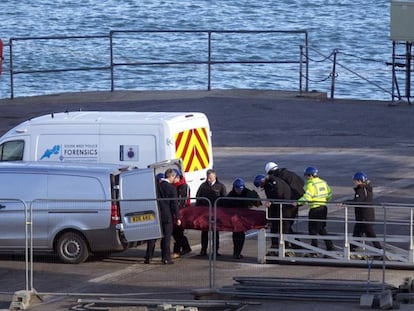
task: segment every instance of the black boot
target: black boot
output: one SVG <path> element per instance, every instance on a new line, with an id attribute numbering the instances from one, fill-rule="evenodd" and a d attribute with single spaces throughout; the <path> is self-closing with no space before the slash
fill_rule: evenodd
<path id="1" fill-rule="evenodd" d="M 182 247 L 181 254 L 183 255 L 191 252 L 192 250 L 188 241 L 187 237 L 184 236 L 182 240 Z"/>

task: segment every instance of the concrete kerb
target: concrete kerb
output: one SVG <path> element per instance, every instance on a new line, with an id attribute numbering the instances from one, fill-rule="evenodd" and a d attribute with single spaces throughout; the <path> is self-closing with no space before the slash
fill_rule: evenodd
<path id="1" fill-rule="evenodd" d="M 43 103 L 47 104 L 52 103 L 58 103 L 99 102 L 132 101 L 159 100 L 168 100 L 176 98 L 188 99 L 192 98 L 217 97 L 224 97 L 241 98 L 245 97 L 270 99 L 275 98 L 292 98 L 296 97 L 313 98 L 321 99 L 325 100 L 327 98 L 326 93 L 314 91 L 310 92 L 289 91 L 269 90 L 239 89 L 230 89 L 226 90 L 175 90 L 153 91 L 130 91 L 120 90 L 112 91 L 71 92 L 38 96 L 17 97 L 13 99 L 0 99 L 0 105 L 5 104 Z"/>

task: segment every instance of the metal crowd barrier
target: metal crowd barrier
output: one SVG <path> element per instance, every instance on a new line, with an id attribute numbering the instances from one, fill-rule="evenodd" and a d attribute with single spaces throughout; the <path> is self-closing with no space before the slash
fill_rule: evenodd
<path id="1" fill-rule="evenodd" d="M 309 220 L 307 216 L 307 206 L 301 207 L 298 216 L 294 218 L 293 233 L 284 233 L 281 225 L 278 233 L 270 233 L 268 226 L 257 231 L 257 261 L 262 264 L 277 262 L 316 263 L 324 263 L 337 265 L 366 266 L 368 261 L 371 265 L 380 265 L 384 267 L 409 268 L 414 267 L 414 238 L 413 227 L 414 205 L 404 204 L 382 203 L 369 206 L 375 208 L 376 220 L 372 223 L 377 234 L 377 238 L 355 237 L 351 233 L 356 222 L 353 213 L 354 206 L 341 204 L 340 202 L 330 202 L 328 206 L 327 229 L 329 235 L 323 236 L 309 235 L 307 228 Z M 33 214 L 34 209 L 44 209 L 46 212 L 49 205 L 59 203 L 63 207 L 68 203 L 64 200 L 37 200 L 28 206 L 21 200 L 15 199 L 0 199 L 0 203 L 10 201 L 21 206 L 21 213 L 26 233 L 26 290 L 34 290 L 33 281 L 33 230 L 36 219 Z M 210 254 L 208 271 L 210 288 L 216 288 L 216 275 L 215 238 L 217 227 L 217 207 L 230 198 L 221 198 L 213 204 L 206 198 L 198 198 L 206 201 L 206 205 L 208 205 L 209 237 Z M 272 221 L 279 221 L 280 225 L 287 218 L 273 218 L 269 217 L 268 205 L 272 203 L 277 204 L 281 209 L 282 204 L 293 203 L 289 201 L 277 201 L 265 199 L 260 199 L 262 206 L 258 208 L 266 214 L 266 222 L 263 226 Z M 335 250 L 326 250 L 323 245 L 324 238 L 334 241 Z M 273 249 L 268 245 L 271 238 L 279 238 L 278 248 Z M 320 247 L 313 247 L 309 241 L 314 238 L 320 240 Z M 370 245 L 374 240 L 382 244 L 381 250 Z M 95 201 L 84 201 L 86 207 L 102 203 Z M 251 198 L 231 198 L 239 201 L 252 200 Z M 359 247 L 354 251 L 350 251 L 351 244 Z M 361 204 L 360 208 L 367 208 Z M 291 245 L 287 247 L 287 241 Z"/>

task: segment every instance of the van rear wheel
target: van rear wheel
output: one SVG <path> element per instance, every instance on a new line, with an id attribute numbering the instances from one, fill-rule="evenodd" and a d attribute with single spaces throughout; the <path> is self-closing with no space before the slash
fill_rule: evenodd
<path id="1" fill-rule="evenodd" d="M 89 252 L 87 243 L 83 236 L 77 233 L 73 232 L 68 232 L 61 235 L 57 241 L 56 246 L 56 252 L 59 258 L 65 263 L 74 264 L 78 264 L 84 262 L 89 256 Z"/>

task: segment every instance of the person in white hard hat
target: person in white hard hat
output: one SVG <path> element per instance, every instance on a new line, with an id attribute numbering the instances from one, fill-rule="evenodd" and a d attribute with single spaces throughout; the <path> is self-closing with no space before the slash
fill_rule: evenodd
<path id="1" fill-rule="evenodd" d="M 281 229 L 283 233 L 289 233 L 289 229 L 291 214 L 288 212 L 291 208 L 291 204 L 281 203 L 291 199 L 291 191 L 289 185 L 281 178 L 271 175 L 267 175 L 260 181 L 261 174 L 255 177 L 255 185 L 259 185 L 264 191 L 270 204 L 267 208 L 268 219 L 271 225 L 269 230 L 273 234 L 279 234 Z M 277 254 L 273 251 L 279 248 L 279 237 L 271 237 L 271 250 L 268 255 L 275 255 Z M 280 218 L 282 218 L 282 228 L 280 228 Z M 290 249 L 290 243 L 284 244 Z"/>
<path id="2" fill-rule="evenodd" d="M 270 175 L 270 174 L 283 179 L 291 187 L 292 193 L 292 200 L 296 200 L 300 198 L 304 193 L 304 181 L 302 177 L 292 171 L 285 168 L 281 168 L 274 162 L 268 162 L 265 166 L 265 170 L 266 174 Z"/>
<path id="3" fill-rule="evenodd" d="M 265 170 L 267 178 L 270 176 L 274 176 L 280 178 L 286 182 L 289 186 L 291 190 L 291 194 L 290 199 L 295 201 L 299 199 L 305 193 L 304 188 L 304 180 L 298 175 L 292 171 L 285 168 L 279 168 L 278 164 L 274 162 L 268 162 L 265 166 Z M 294 233 L 293 227 L 294 221 L 297 216 L 298 212 L 297 206 L 292 205 L 286 208 L 289 219 L 289 226 L 288 233 Z"/>

